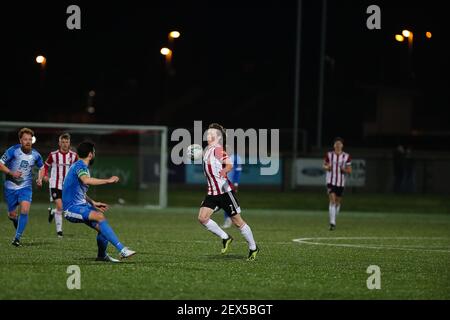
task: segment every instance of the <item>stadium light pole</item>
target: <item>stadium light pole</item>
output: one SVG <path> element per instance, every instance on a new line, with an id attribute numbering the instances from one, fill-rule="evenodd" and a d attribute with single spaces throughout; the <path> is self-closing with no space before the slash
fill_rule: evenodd
<path id="1" fill-rule="evenodd" d="M 322 146 L 322 133 L 323 111 L 324 89 L 324 80 L 325 58 L 326 35 L 327 19 L 327 0 L 322 0 L 322 12 L 321 35 L 320 55 L 319 68 L 319 90 L 318 103 L 317 126 L 317 147 L 319 150 Z"/>
<path id="2" fill-rule="evenodd" d="M 294 103 L 294 107 L 293 140 L 293 150 L 291 180 L 291 189 L 294 189 L 296 185 L 296 162 L 298 146 L 298 120 L 300 97 L 300 74 L 301 52 L 301 32 L 302 10 L 302 0 L 298 0 L 297 9 L 297 27 L 296 48 L 295 71 L 295 80 Z"/>
<path id="3" fill-rule="evenodd" d="M 409 72 L 412 79 L 416 78 L 414 73 L 413 66 L 413 53 L 414 37 L 415 37 L 413 32 L 409 30 L 405 29 L 404 29 L 401 34 L 397 34 L 396 33 L 395 38 L 398 42 L 403 42 L 406 38 L 408 42 L 408 62 Z M 428 30 L 425 34 L 426 39 L 431 39 L 432 35 L 433 34 L 429 31 Z"/>
<path id="4" fill-rule="evenodd" d="M 171 64 L 173 52 L 170 48 L 165 47 L 161 48 L 160 52 L 165 58 L 165 62 L 167 70 L 167 73 L 168 71 L 170 75 Z"/>
<path id="5" fill-rule="evenodd" d="M 414 78 L 414 74 L 412 66 L 413 64 L 413 48 L 414 36 L 413 32 L 410 31 L 405 29 L 405 30 L 402 31 L 402 36 L 408 40 L 408 61 L 409 71 L 411 78 Z"/>
<path id="6" fill-rule="evenodd" d="M 180 38 L 181 34 L 179 31 L 170 31 L 168 35 L 168 49 L 172 50 L 171 51 L 170 58 L 170 63 L 168 67 L 168 71 L 171 76 L 175 74 L 175 70 L 173 69 L 172 62 L 172 57 L 175 43 L 174 40 Z"/>
<path id="7" fill-rule="evenodd" d="M 169 97 L 169 85 L 171 73 L 171 68 L 172 50 L 166 47 L 162 47 L 160 51 L 161 55 L 163 55 L 165 59 L 165 65 L 166 71 L 164 74 L 164 80 L 163 99 L 163 106 L 167 105 Z"/>
<path id="8" fill-rule="evenodd" d="M 41 55 L 37 55 L 35 59 L 36 63 L 40 65 L 40 86 L 42 90 L 44 88 L 45 76 L 45 72 L 47 60 L 45 56 Z"/>

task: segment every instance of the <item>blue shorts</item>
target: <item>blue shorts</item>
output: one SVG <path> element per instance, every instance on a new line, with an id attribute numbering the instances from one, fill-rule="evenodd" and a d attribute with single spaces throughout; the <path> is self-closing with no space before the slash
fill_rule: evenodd
<path id="1" fill-rule="evenodd" d="M 93 228 L 95 228 L 97 224 L 97 222 L 95 221 L 89 220 L 89 216 L 90 212 L 98 210 L 90 204 L 86 203 L 86 204 L 70 206 L 67 210 L 64 210 L 64 215 L 65 219 L 73 223 L 84 223 Z"/>
<path id="2" fill-rule="evenodd" d="M 8 207 L 8 212 L 11 212 L 15 210 L 19 204 L 23 201 L 32 202 L 32 188 L 30 187 L 23 187 L 25 188 L 17 189 L 18 190 L 4 188 L 4 197 Z"/>

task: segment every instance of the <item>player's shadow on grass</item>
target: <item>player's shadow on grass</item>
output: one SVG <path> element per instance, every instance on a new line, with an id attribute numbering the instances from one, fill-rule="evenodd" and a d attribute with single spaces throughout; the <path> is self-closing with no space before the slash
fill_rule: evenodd
<path id="1" fill-rule="evenodd" d="M 57 240 L 62 240 L 63 242 L 63 240 L 68 238 L 72 239 L 73 238 L 77 238 L 77 235 L 75 234 L 70 234 L 64 233 L 64 237 L 63 239 L 59 239 Z"/>
<path id="2" fill-rule="evenodd" d="M 244 258 L 244 256 L 236 254 L 228 254 L 224 255 L 216 254 L 210 254 L 212 255 L 207 255 L 204 257 L 208 260 L 213 260 L 217 261 L 222 260 L 243 260 Z"/>
<path id="3" fill-rule="evenodd" d="M 76 259 L 81 262 L 82 265 L 114 265 L 119 264 L 117 265 L 124 264 L 129 264 L 127 265 L 133 264 L 137 264 L 138 262 L 131 260 L 127 259 L 121 260 L 117 263 L 100 261 L 96 261 L 96 258 L 94 257 L 83 257 L 83 258 Z"/>

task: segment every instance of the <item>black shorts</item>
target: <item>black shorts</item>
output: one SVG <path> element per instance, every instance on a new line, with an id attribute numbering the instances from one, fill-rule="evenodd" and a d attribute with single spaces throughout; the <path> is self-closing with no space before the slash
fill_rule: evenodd
<path id="1" fill-rule="evenodd" d="M 56 201 L 54 200 L 61 199 L 62 199 L 62 190 L 55 188 L 51 188 L 50 190 L 50 194 L 51 200 Z"/>
<path id="2" fill-rule="evenodd" d="M 327 184 L 328 193 L 330 194 L 333 193 L 337 195 L 335 196 L 342 197 L 344 191 L 344 187 L 335 186 L 330 184 Z"/>
<path id="3" fill-rule="evenodd" d="M 201 207 L 206 207 L 215 210 L 218 208 L 225 210 L 229 214 L 227 215 L 233 216 L 240 213 L 241 211 L 238 201 L 235 196 L 234 191 L 229 192 L 218 195 L 207 195 L 201 204 Z"/>

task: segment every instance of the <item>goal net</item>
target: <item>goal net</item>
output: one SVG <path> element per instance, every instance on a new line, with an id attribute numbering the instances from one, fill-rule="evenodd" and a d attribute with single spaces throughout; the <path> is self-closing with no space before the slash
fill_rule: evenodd
<path id="1" fill-rule="evenodd" d="M 85 140 L 90 140 L 96 144 L 96 155 L 95 162 L 90 171 L 92 176 L 98 178 L 105 178 L 115 175 L 120 178 L 120 182 L 112 185 L 96 186 L 91 186 L 88 192 L 89 196 L 95 200 L 120 205 L 134 204 L 155 208 L 163 208 L 167 206 L 167 127 L 159 126 L 139 126 L 117 125 L 82 124 L 47 123 L 11 122 L 0 122 L 0 156 L 11 146 L 18 143 L 18 132 L 23 126 L 34 130 L 36 141 L 33 146 L 41 155 L 45 161 L 50 152 L 58 149 L 58 138 L 60 134 L 67 132 L 71 135 L 72 150 L 76 151 L 76 145 Z M 48 202 L 49 198 L 48 184 L 44 184 L 43 190 L 38 190 L 34 184 L 33 201 Z"/>

